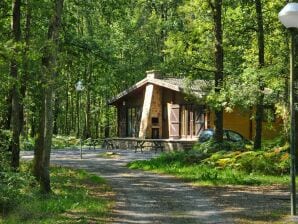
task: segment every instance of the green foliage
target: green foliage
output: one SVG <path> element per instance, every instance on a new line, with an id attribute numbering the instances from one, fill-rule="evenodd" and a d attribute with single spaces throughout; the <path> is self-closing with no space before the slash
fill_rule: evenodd
<path id="1" fill-rule="evenodd" d="M 7 130 L 0 129 L 0 152 L 7 152 L 9 149 L 9 147 L 11 139 L 11 132 Z"/>
<path id="2" fill-rule="evenodd" d="M 80 145 L 80 140 L 73 136 L 69 136 L 55 135 L 52 139 L 52 149 L 68 149 L 66 148 L 73 149 Z M 35 144 L 35 139 L 31 137 L 27 136 L 25 137 L 21 136 L 20 142 L 21 148 L 21 150 L 28 151 L 30 151 L 34 150 Z"/>
<path id="3" fill-rule="evenodd" d="M 53 136 L 52 143 L 52 148 L 55 149 L 62 149 L 69 148 L 73 149 L 74 148 L 80 144 L 80 140 L 76 138 L 73 136 L 66 136 L 56 135 L 58 136 Z"/>
<path id="4" fill-rule="evenodd" d="M 258 173 L 268 175 L 282 175 L 288 173 L 290 165 L 289 162 L 289 145 L 282 140 L 282 138 L 277 138 L 273 140 L 269 140 L 265 141 L 262 147 L 262 150 L 256 151 L 252 151 L 251 146 L 244 147 L 240 145 L 233 143 L 227 143 L 218 146 L 211 141 L 201 144 L 197 144 L 194 148 L 196 151 L 209 154 L 208 158 L 205 159 L 202 163 L 212 167 L 215 167 L 221 169 L 229 168 L 242 171 L 249 174 L 252 173 Z"/>
<path id="5" fill-rule="evenodd" d="M 279 183 L 284 184 L 288 181 L 288 176 L 286 175 L 289 171 L 289 163 L 288 144 L 284 144 L 278 139 L 270 142 L 266 142 L 266 147 L 262 150 L 256 151 L 252 151 L 248 148 L 239 148 L 235 145 L 227 144 L 220 145 L 220 147 L 211 141 L 201 144 L 196 145 L 193 150 L 186 152 L 178 152 L 161 154 L 159 157 L 145 161 L 134 161 L 128 164 L 129 168 L 136 169 L 153 170 L 159 172 L 169 173 L 200 184 L 247 184 L 251 185 Z M 268 146 L 273 146 L 270 150 Z"/>
<path id="6" fill-rule="evenodd" d="M 166 158 L 168 155 L 163 155 L 160 157 L 146 161 L 134 161 L 129 163 L 128 167 L 132 169 L 139 169 L 155 171 L 161 173 L 168 173 L 179 177 L 186 180 L 202 185 L 220 185 L 224 184 L 247 185 L 251 185 L 270 184 L 277 183 L 284 184 L 288 182 L 288 176 L 273 176 L 254 173 L 249 174 L 240 170 L 233 169 L 229 168 L 221 168 L 215 167 L 209 164 L 204 163 L 201 157 L 194 164 L 193 162 L 189 163 L 187 158 L 190 156 L 186 153 L 178 153 L 178 155 L 169 154 L 170 159 Z M 166 163 L 165 161 L 171 161 L 170 163 Z"/>
<path id="7" fill-rule="evenodd" d="M 288 173 L 290 166 L 289 155 L 287 152 L 287 148 L 278 148 L 273 150 L 267 151 L 250 151 L 242 152 L 238 151 L 232 152 L 225 152 L 221 151 L 213 154 L 208 158 L 201 162 L 212 167 L 216 167 L 220 169 L 224 169 L 228 168 L 242 171 L 249 174 L 252 173 L 257 173 L 267 175 L 282 175 Z"/>
<path id="8" fill-rule="evenodd" d="M 5 212 L 10 210 L 14 207 L 19 203 L 18 199 L 22 197 L 31 190 L 31 187 L 34 182 L 34 178 L 31 175 L 28 169 L 25 171 L 21 168 L 20 172 L 16 172 L 11 170 L 10 163 L 10 154 L 6 151 L 0 151 L 0 190 L 0 210 L 5 211 Z"/>
<path id="9" fill-rule="evenodd" d="M 194 150 L 198 152 L 209 154 L 219 151 L 223 150 L 226 151 L 231 151 L 238 150 L 243 151 L 248 150 L 251 146 L 243 142 L 239 142 L 223 141 L 223 143 L 218 143 L 211 139 L 212 140 L 201 143 L 197 142 L 193 147 L 193 151 Z"/>
<path id="10" fill-rule="evenodd" d="M 41 195 L 38 191 L 37 186 L 29 191 L 24 191 L 21 195 L 17 195 L 13 210 L 6 213 L 2 223 L 73 223 L 77 222 L 82 223 L 89 223 L 92 219 L 92 222 L 101 223 L 107 216 L 112 204 L 112 202 L 105 196 L 110 190 L 103 179 L 97 176 L 89 174 L 84 171 L 76 170 L 76 171 L 68 168 L 54 167 L 51 170 L 53 193 L 47 196 Z"/>
<path id="11" fill-rule="evenodd" d="M 13 172 L 9 170 L 5 170 L 7 171 L 1 172 L 0 173 L 1 182 L 0 183 L 0 209 L 4 211 L 8 211 L 12 209 L 19 203 L 19 199 L 23 197 L 23 196 L 31 191 L 32 183 L 34 183 L 34 178 L 28 173 L 21 172 L 21 173 L 17 172 Z"/>
<path id="12" fill-rule="evenodd" d="M 30 137 L 31 136 L 21 136 L 20 141 L 20 146 L 21 150 L 28 151 L 34 150 L 35 143 L 35 139 Z"/>

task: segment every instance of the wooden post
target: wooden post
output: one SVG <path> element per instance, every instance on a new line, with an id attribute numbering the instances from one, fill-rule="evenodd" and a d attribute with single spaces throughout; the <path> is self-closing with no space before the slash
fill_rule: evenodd
<path id="1" fill-rule="evenodd" d="M 144 100 L 142 114 L 141 118 L 139 134 L 139 138 L 146 138 L 146 134 L 149 120 L 150 111 L 152 102 L 154 86 L 153 84 L 148 84 L 146 87 Z"/>

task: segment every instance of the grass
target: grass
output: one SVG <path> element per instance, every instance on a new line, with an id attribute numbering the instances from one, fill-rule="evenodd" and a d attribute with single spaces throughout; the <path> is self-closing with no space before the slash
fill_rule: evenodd
<path id="1" fill-rule="evenodd" d="M 111 198 L 111 190 L 105 183 L 104 179 L 81 170 L 74 170 L 69 168 L 55 167 L 51 167 L 51 180 L 53 193 L 47 196 L 41 195 L 38 191 L 37 186 L 27 192 L 24 192 L 24 196 L 18 198 L 14 208 L 4 217 L 0 218 L 0 223 L 7 224 L 22 223 L 26 224 L 27 223 L 44 223 L 42 224 L 53 223 L 105 223 L 107 219 L 110 210 L 113 205 Z"/>
<path id="2" fill-rule="evenodd" d="M 132 169 L 138 169 L 154 171 L 160 173 L 168 173 L 183 179 L 194 183 L 200 185 L 264 185 L 279 184 L 284 185 L 288 184 L 289 180 L 288 175 L 268 175 L 260 173 L 242 171 L 228 167 L 219 167 L 203 162 L 208 159 L 208 155 L 192 153 L 175 152 L 177 153 L 169 153 L 163 154 L 159 157 L 148 160 L 138 161 L 134 161 L 128 164 L 128 167 Z"/>
<path id="3" fill-rule="evenodd" d="M 97 157 L 102 158 L 119 158 L 120 156 L 120 154 L 119 153 L 111 152 L 102 152 L 104 153 L 99 153 L 97 156 Z"/>

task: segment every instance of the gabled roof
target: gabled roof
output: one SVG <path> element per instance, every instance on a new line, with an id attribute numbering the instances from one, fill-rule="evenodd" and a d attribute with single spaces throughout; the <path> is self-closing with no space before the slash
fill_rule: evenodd
<path id="1" fill-rule="evenodd" d="M 178 92 L 180 92 L 188 94 L 192 94 L 198 97 L 198 98 L 202 98 L 206 94 L 206 90 L 208 87 L 208 82 L 204 80 L 194 80 L 190 81 L 184 78 L 162 78 L 146 77 L 146 78 L 138 82 L 129 88 L 120 93 L 108 101 L 108 104 L 112 104 L 129 94 L 138 89 L 148 84 L 152 84 L 172 90 Z"/>

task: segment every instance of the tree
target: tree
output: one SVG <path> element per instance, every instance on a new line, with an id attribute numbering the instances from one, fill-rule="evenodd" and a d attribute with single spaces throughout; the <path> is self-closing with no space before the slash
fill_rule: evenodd
<path id="1" fill-rule="evenodd" d="M 42 104 L 40 113 L 40 117 L 38 135 L 36 142 L 35 148 L 34 161 L 34 174 L 40 184 L 41 191 L 45 193 L 51 192 L 49 169 L 51 146 L 52 141 L 53 125 L 53 106 L 52 104 L 55 84 L 55 80 L 57 76 L 57 65 L 58 46 L 61 24 L 61 20 L 63 9 L 63 0 L 54 0 L 54 8 L 52 18 L 51 18 L 48 30 L 48 41 L 44 49 L 42 61 L 42 73 L 41 88 Z"/>
<path id="2" fill-rule="evenodd" d="M 258 83 L 259 85 L 259 89 L 257 98 L 256 113 L 256 133 L 254 141 L 254 149 L 257 149 L 261 148 L 262 136 L 262 125 L 264 114 L 264 79 L 260 74 Z M 258 54 L 259 68 L 260 68 L 264 67 L 265 63 L 265 48 L 263 20 L 262 5 L 262 4 L 261 0 L 255 0 L 255 6 L 257 18 L 257 24 L 258 46 Z"/>
<path id="3" fill-rule="evenodd" d="M 11 143 L 11 147 L 12 155 L 11 164 L 14 169 L 18 169 L 19 165 L 20 143 L 19 139 L 20 133 L 20 95 L 19 88 L 18 63 L 16 58 L 18 58 L 18 51 L 16 50 L 17 46 L 21 39 L 21 9 L 20 11 L 21 4 L 21 0 L 14 0 L 13 5 L 12 28 L 13 40 L 15 44 L 14 54 L 11 60 L 10 67 L 10 74 L 13 79 L 13 86 L 11 92 L 12 105 L 11 120 L 12 139 Z"/>
<path id="4" fill-rule="evenodd" d="M 223 40 L 222 19 L 222 0 L 216 0 L 212 3 L 211 1 L 210 3 L 213 13 L 214 28 L 215 42 L 214 57 L 215 55 L 215 78 L 214 76 L 215 84 L 215 92 L 216 94 L 220 94 L 222 88 L 223 82 L 223 72 L 224 66 L 223 62 L 224 57 L 223 46 Z M 215 111 L 215 139 L 218 143 L 223 141 L 223 109 L 224 108 L 220 107 Z"/>

